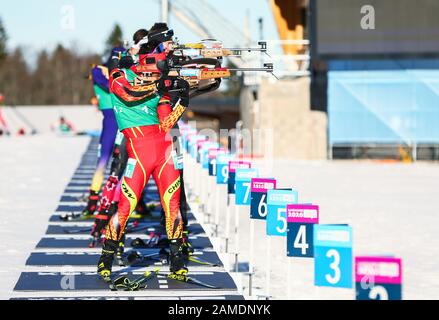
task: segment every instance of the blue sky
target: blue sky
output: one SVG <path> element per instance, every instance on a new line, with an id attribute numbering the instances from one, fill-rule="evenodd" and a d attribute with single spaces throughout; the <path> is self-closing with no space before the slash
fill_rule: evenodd
<path id="1" fill-rule="evenodd" d="M 102 53 L 105 40 L 116 22 L 120 23 L 126 39 L 131 39 L 132 33 L 140 27 L 148 28 L 159 19 L 159 1 L 154 0 L 34 0 L 2 0 L 0 15 L 9 37 L 8 44 L 9 49 L 20 46 L 32 52 L 36 52 L 44 48 L 53 49 L 57 43 L 76 48 L 82 52 L 95 52 Z M 278 35 L 269 5 L 268 0 L 206 0 L 239 28 L 243 29 L 246 12 L 250 12 L 250 30 L 253 38 L 258 40 L 258 26 L 257 19 L 261 16 L 264 20 L 264 39 L 277 39 Z M 170 24 L 174 29 L 182 42 L 186 42 L 199 40 L 200 39 L 171 15 Z M 69 24 L 72 20 L 68 20 L 66 12 L 74 14 L 73 24 Z M 192 0 L 186 0 L 187 4 Z"/>

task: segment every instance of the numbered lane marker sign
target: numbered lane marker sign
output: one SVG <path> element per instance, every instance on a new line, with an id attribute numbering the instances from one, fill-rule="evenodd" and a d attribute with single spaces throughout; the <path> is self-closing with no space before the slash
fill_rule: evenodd
<path id="1" fill-rule="evenodd" d="M 201 162 L 201 149 L 206 145 L 213 142 L 206 140 L 199 140 L 201 141 L 197 141 L 195 149 L 195 153 L 196 162 L 199 163 Z"/>
<path id="2" fill-rule="evenodd" d="M 402 266 L 401 259 L 392 257 L 355 257 L 355 278 L 356 300 L 402 300 Z"/>
<path id="3" fill-rule="evenodd" d="M 352 288 L 352 228 L 347 225 L 320 225 L 318 224 L 314 226 L 314 264 L 314 277 L 316 286 L 323 286 L 347 288 Z"/>
<path id="4" fill-rule="evenodd" d="M 216 170 L 217 156 L 220 154 L 226 154 L 227 152 L 225 149 L 221 148 L 212 148 L 214 149 L 209 149 L 208 154 L 208 168 L 209 176 L 216 176 Z"/>
<path id="5" fill-rule="evenodd" d="M 289 204 L 286 206 L 287 214 L 287 256 L 292 257 L 306 257 L 310 258 L 314 256 L 313 233 L 314 225 L 319 223 L 319 206 L 310 204 Z"/>
<path id="6" fill-rule="evenodd" d="M 267 191 L 267 208 L 266 227 L 266 231 L 267 235 L 276 236 L 286 236 L 287 228 L 286 204 L 293 204 L 298 202 L 298 192 L 294 190 L 288 189 L 273 189 Z"/>
<path id="7" fill-rule="evenodd" d="M 196 130 L 194 129 L 192 129 L 185 132 L 183 132 L 183 146 L 186 152 L 189 152 L 189 142 L 195 135 L 196 137 Z"/>
<path id="8" fill-rule="evenodd" d="M 235 172 L 237 168 L 239 168 L 246 169 L 251 168 L 251 162 L 243 161 L 231 161 L 229 162 L 228 173 L 228 182 L 227 180 L 228 188 L 228 194 L 234 194 L 235 192 Z"/>
<path id="9" fill-rule="evenodd" d="M 233 159 L 232 155 L 226 154 L 219 154 L 216 159 L 216 175 L 217 179 L 216 180 L 217 184 L 227 184 L 228 180 L 228 168 L 229 162 L 232 158 Z"/>
<path id="10" fill-rule="evenodd" d="M 192 158 L 197 159 L 199 145 L 207 141 L 207 137 L 205 136 L 195 136 L 197 137 L 192 139 L 192 143 L 190 145 L 190 153 Z"/>
<path id="11" fill-rule="evenodd" d="M 276 180 L 272 178 L 252 178 L 251 181 L 251 192 L 250 215 L 250 219 L 258 219 L 265 220 L 267 215 L 267 191 L 276 188 Z"/>
<path id="12" fill-rule="evenodd" d="M 203 169 L 208 169 L 208 150 L 212 148 L 217 148 L 219 147 L 218 143 L 212 142 L 210 142 L 210 141 L 206 143 L 202 145 L 202 146 L 199 150 L 199 154 L 200 164 L 201 164 Z"/>
<path id="13" fill-rule="evenodd" d="M 187 151 L 190 156 L 191 156 L 191 150 L 196 138 L 199 136 L 196 134 L 190 134 L 188 137 L 187 147 Z"/>
<path id="14" fill-rule="evenodd" d="M 235 172 L 235 182 L 236 186 L 235 205 L 250 205 L 251 182 L 252 178 L 256 178 L 258 175 L 258 170 L 254 168 L 245 169 L 237 168 Z"/>

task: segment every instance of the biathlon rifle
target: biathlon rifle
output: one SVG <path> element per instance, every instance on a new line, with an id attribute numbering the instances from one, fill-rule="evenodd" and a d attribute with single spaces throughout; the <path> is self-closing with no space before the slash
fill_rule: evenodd
<path id="1" fill-rule="evenodd" d="M 262 67 L 250 68 L 228 68 L 220 66 L 222 61 L 218 58 L 190 58 L 183 56 L 176 56 L 171 54 L 166 61 L 158 61 L 157 66 L 161 73 L 141 72 L 141 76 L 137 77 L 141 80 L 141 84 L 158 80 L 163 74 L 167 77 L 179 77 L 189 82 L 191 86 L 195 85 L 201 80 L 206 80 L 230 78 L 234 72 L 268 72 L 277 78 L 273 73 L 273 63 L 264 63 Z"/>
<path id="2" fill-rule="evenodd" d="M 243 52 L 260 52 L 265 54 L 269 56 L 267 52 L 267 43 L 263 41 L 258 42 L 259 47 L 255 48 L 247 47 L 249 48 L 224 48 L 221 41 L 218 41 L 214 39 L 207 39 L 197 43 L 179 44 L 177 40 L 173 48 L 175 54 L 190 57 L 218 58 L 225 57 L 238 57 L 242 56 Z"/>

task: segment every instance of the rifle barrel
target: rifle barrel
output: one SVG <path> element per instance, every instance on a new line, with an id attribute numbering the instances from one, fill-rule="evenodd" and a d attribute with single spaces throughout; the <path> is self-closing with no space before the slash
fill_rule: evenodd
<path id="1" fill-rule="evenodd" d="M 273 72 L 273 69 L 269 67 L 265 67 L 260 68 L 228 68 L 228 70 L 233 71 L 260 71 Z"/>

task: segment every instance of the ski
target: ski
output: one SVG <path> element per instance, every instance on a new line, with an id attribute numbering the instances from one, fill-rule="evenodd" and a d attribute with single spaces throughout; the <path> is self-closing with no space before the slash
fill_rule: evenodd
<path id="1" fill-rule="evenodd" d="M 60 215 L 60 220 L 65 221 L 80 221 L 90 219 L 94 217 L 94 214 L 86 214 L 78 213 L 70 212 L 72 213 L 68 213 Z"/>
<path id="2" fill-rule="evenodd" d="M 159 269 L 157 268 L 152 271 L 147 271 L 141 276 L 131 281 L 131 286 L 133 290 L 137 290 L 139 289 L 146 288 L 146 284 L 145 283 L 153 278 L 158 275 Z"/>
<path id="3" fill-rule="evenodd" d="M 109 286 L 112 291 L 136 291 L 140 289 L 144 289 L 147 287 L 146 283 L 157 275 L 160 269 L 155 269 L 152 271 L 147 271 L 140 276 L 132 280 L 126 276 L 122 276 L 118 277 L 112 281 Z"/>
<path id="4" fill-rule="evenodd" d="M 125 232 L 135 231 L 144 229 L 148 228 L 146 226 L 142 226 L 138 227 L 139 223 L 138 221 L 134 221 L 127 223 L 127 227 Z M 88 228 L 84 228 L 75 230 L 64 230 L 64 233 L 70 234 L 74 234 L 86 232 L 90 232 L 92 231 L 92 227 L 86 227 Z M 140 228 L 138 229 L 135 228 Z"/>
<path id="5" fill-rule="evenodd" d="M 202 265 L 214 267 L 218 267 L 221 265 L 213 263 L 204 260 L 200 258 L 196 257 L 193 255 L 189 255 L 188 257 L 188 261 Z"/>
<path id="6" fill-rule="evenodd" d="M 211 289 L 220 289 L 220 287 L 215 286 L 196 279 L 186 275 L 177 274 L 173 273 L 171 273 L 167 275 L 168 279 L 176 280 L 176 281 L 188 283 L 204 287 Z"/>
<path id="7" fill-rule="evenodd" d="M 90 228 L 85 228 L 74 230 L 64 230 L 63 229 L 64 233 L 70 234 L 74 234 L 86 232 L 91 232 L 92 230 L 92 228 L 88 227 Z"/>
<path id="8" fill-rule="evenodd" d="M 163 249 L 162 249 L 158 252 L 157 252 L 150 254 L 145 255 L 140 253 L 140 252 L 134 250 L 127 252 L 124 256 L 124 261 L 126 265 L 130 265 L 147 260 L 151 260 L 160 262 L 163 266 L 168 264 L 168 253 Z"/>
<path id="9" fill-rule="evenodd" d="M 132 251 L 127 255 L 126 260 L 130 265 L 134 263 L 143 261 L 148 259 L 158 261 L 163 265 L 169 265 L 169 253 L 162 247 L 159 252 L 151 254 L 144 255 L 137 251 Z M 187 260 L 193 263 L 199 264 L 205 266 L 215 267 L 219 267 L 220 265 L 206 261 L 202 259 L 191 254 L 187 256 Z"/>
<path id="10" fill-rule="evenodd" d="M 154 236 L 149 238 L 146 242 L 139 238 L 134 239 L 131 243 L 131 247 L 140 249 L 143 248 L 158 248 L 167 247 L 169 242 L 167 238 L 161 238 L 161 236 L 155 235 Z"/>

